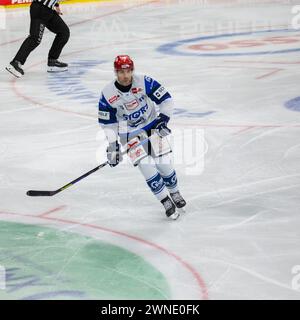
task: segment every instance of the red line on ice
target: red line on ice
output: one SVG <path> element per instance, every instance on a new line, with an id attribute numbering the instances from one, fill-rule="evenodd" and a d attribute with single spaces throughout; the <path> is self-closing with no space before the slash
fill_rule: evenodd
<path id="1" fill-rule="evenodd" d="M 276 74 L 274 73 L 279 73 L 277 72 L 284 70 L 282 69 L 276 68 L 278 69 L 274 69 L 274 70 L 262 75 L 258 77 L 255 78 L 258 79 L 262 79 L 270 76 Z"/>
<path id="2" fill-rule="evenodd" d="M 236 131 L 238 132 L 233 133 L 236 135 L 237 134 L 245 133 L 244 132 L 252 129 L 256 127 L 254 126 L 247 126 L 249 127 L 241 128 L 243 129 Z"/>
<path id="3" fill-rule="evenodd" d="M 60 211 L 64 209 L 65 207 L 66 209 L 66 205 L 62 205 L 62 206 L 57 207 L 42 213 L 37 216 L 40 217 L 45 217 L 52 213 Z"/>

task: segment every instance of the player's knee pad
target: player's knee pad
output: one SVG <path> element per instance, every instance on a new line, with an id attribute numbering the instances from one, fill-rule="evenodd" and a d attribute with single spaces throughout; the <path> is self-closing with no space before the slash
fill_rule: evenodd
<path id="1" fill-rule="evenodd" d="M 146 180 L 150 179 L 151 177 L 155 175 L 158 171 L 152 158 L 148 156 L 140 161 L 139 160 L 138 167 L 139 169 L 143 175 Z"/>
<path id="2" fill-rule="evenodd" d="M 168 153 L 163 155 L 155 158 L 155 162 L 158 169 L 162 175 L 168 175 L 173 169 L 173 162 L 172 153 L 170 152 Z"/>

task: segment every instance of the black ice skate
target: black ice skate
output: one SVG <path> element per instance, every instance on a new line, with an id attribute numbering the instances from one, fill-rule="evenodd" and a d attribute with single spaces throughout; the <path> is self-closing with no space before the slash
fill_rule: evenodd
<path id="1" fill-rule="evenodd" d="M 179 192 L 180 191 L 178 191 L 174 193 L 170 193 L 170 195 L 177 208 L 184 208 L 182 207 L 186 206 L 186 202 Z"/>
<path id="2" fill-rule="evenodd" d="M 167 197 L 162 200 L 161 201 L 166 211 L 166 213 L 167 217 L 174 220 L 178 219 L 179 215 L 180 214 L 176 211 L 176 207 L 170 197 L 167 196 Z"/>
<path id="3" fill-rule="evenodd" d="M 68 70 L 68 64 L 66 63 L 61 62 L 56 59 L 48 59 L 48 68 L 47 72 L 53 73 L 56 72 L 63 72 Z"/>
<path id="4" fill-rule="evenodd" d="M 24 72 L 21 66 L 23 65 L 18 61 L 14 60 L 10 62 L 9 66 L 6 67 L 6 70 L 16 77 L 19 78 L 23 76 L 24 74 Z"/>

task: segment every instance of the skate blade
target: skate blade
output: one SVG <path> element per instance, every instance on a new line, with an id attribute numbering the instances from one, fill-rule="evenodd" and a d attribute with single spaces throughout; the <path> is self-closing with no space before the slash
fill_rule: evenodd
<path id="1" fill-rule="evenodd" d="M 174 220 L 174 221 L 178 219 L 180 216 L 180 212 L 179 212 L 176 210 L 173 214 L 168 217 L 170 220 Z"/>
<path id="2" fill-rule="evenodd" d="M 178 212 L 182 214 L 182 213 L 186 213 L 186 211 L 185 207 L 181 207 L 183 208 L 177 208 Z"/>
<path id="3" fill-rule="evenodd" d="M 47 72 L 50 73 L 55 73 L 68 71 L 68 67 L 60 68 L 62 67 L 48 67 Z"/>
<path id="4" fill-rule="evenodd" d="M 20 78 L 22 77 L 22 74 L 16 70 L 12 67 L 9 66 L 5 68 L 8 72 L 15 76 L 15 77 Z"/>

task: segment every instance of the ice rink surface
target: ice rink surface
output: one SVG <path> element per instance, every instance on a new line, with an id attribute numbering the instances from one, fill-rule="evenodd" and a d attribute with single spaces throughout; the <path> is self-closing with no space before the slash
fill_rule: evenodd
<path id="1" fill-rule="evenodd" d="M 28 33 L 29 21 L 28 8 L 6 11 L 6 23 L 0 31 L 0 248 L 0 273 L 6 280 L 0 289 L 0 299 L 144 299 L 300 299 L 300 293 L 300 79 L 300 30 L 291 25 L 296 18 L 292 11 L 293 1 L 274 1 L 254 3 L 243 1 L 127 1 L 63 5 L 64 19 L 70 27 L 71 37 L 60 59 L 70 64 L 69 72 L 61 74 L 46 74 L 47 53 L 54 36 L 46 31 L 41 45 L 31 54 L 25 66 L 25 76 L 18 80 L 4 70 Z M 69 189 L 51 198 L 31 198 L 25 195 L 28 189 L 54 190 L 105 160 L 106 141 L 97 121 L 97 104 L 102 87 L 113 78 L 112 61 L 117 54 L 129 54 L 134 59 L 137 73 L 144 73 L 157 79 L 167 87 L 175 99 L 176 107 L 170 127 L 179 134 L 185 129 L 201 132 L 205 142 L 202 171 L 194 174 L 189 173 L 184 163 L 176 166 L 181 191 L 188 203 L 186 213 L 176 222 L 166 220 L 161 204 L 153 197 L 139 172 L 126 162 L 113 169 L 106 167 Z"/>

